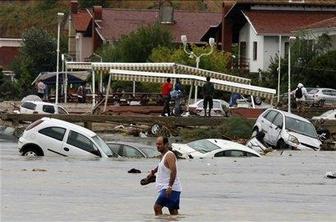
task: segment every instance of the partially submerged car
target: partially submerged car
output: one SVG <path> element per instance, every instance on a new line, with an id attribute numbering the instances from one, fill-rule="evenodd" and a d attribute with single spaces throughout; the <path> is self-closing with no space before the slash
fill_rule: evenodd
<path id="1" fill-rule="evenodd" d="M 264 132 L 265 134 L 264 141 L 268 144 L 272 146 L 280 149 L 284 149 L 289 148 L 303 150 L 301 149 L 319 150 L 320 148 L 321 142 L 318 137 L 318 135 L 314 126 L 311 122 L 306 119 L 294 114 L 279 110 L 275 109 L 266 109 L 258 118 L 255 123 L 253 128 L 252 137 L 256 136 L 258 132 Z"/>
<path id="2" fill-rule="evenodd" d="M 132 158 L 155 158 L 160 156 L 161 154 L 159 153 L 155 147 L 146 145 L 139 143 L 126 142 L 118 141 L 115 141 L 111 142 L 107 142 L 107 144 L 113 152 L 119 156 L 123 157 Z"/>
<path id="3" fill-rule="evenodd" d="M 312 117 L 312 120 L 336 120 L 336 109 L 331 110 L 327 111 L 319 116 L 316 116 Z"/>
<path id="4" fill-rule="evenodd" d="M 68 114 L 68 111 L 63 107 L 62 106 L 51 103 L 49 103 L 41 101 L 25 101 L 20 105 L 20 109 L 19 113 L 24 114 Z"/>
<path id="5" fill-rule="evenodd" d="M 259 153 L 245 146 L 238 143 L 227 140 L 219 139 L 202 139 L 198 140 L 185 144 L 177 143 L 172 143 L 172 149 L 177 157 L 182 158 L 190 159 L 197 158 L 206 158 L 229 157 L 260 157 Z"/>
<path id="6" fill-rule="evenodd" d="M 211 111 L 211 116 L 230 116 L 229 108 L 229 104 L 226 101 L 218 99 L 213 99 L 213 108 Z M 195 114 L 200 116 L 204 116 L 204 111 L 203 106 L 204 100 L 202 99 L 198 101 L 197 102 L 190 105 L 189 106 L 189 111 L 191 114 Z"/>
<path id="7" fill-rule="evenodd" d="M 64 121 L 47 117 L 43 117 L 28 126 L 23 133 L 18 142 L 18 148 L 21 155 L 26 156 L 52 156 L 75 157 L 112 157 L 113 153 L 103 140 L 94 132 L 83 127 Z"/>

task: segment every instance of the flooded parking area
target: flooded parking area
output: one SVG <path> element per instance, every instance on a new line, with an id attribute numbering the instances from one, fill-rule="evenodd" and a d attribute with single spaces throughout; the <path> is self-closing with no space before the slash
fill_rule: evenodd
<path id="1" fill-rule="evenodd" d="M 178 164 L 183 190 L 181 197 L 181 204 L 180 215 L 175 217 L 166 216 L 154 217 L 152 207 L 156 197 L 154 185 L 141 186 L 139 181 L 158 163 L 158 159 L 103 159 L 49 158 L 28 159 L 19 155 L 16 146 L 16 141 L 9 138 L 0 137 L 1 163 L 1 221 L 182 221 L 336 221 L 336 180 L 324 178 L 326 171 L 336 171 L 336 152 L 310 152 L 286 151 L 282 153 L 277 151 L 261 158 L 229 158 L 201 160 L 179 160 Z M 132 168 L 140 169 L 142 174 L 130 174 L 126 172 Z M 134 138 L 140 143 L 142 138 Z M 147 144 L 155 140 L 146 140 Z"/>

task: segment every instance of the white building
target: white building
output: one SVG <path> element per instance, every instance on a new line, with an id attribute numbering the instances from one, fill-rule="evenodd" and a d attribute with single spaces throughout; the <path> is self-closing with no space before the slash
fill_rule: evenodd
<path id="1" fill-rule="evenodd" d="M 289 36 L 293 35 L 295 31 L 300 30 L 313 24 L 319 24 L 321 21 L 330 19 L 336 16 L 336 4 L 329 1 L 321 2 L 306 2 L 302 1 L 298 2 L 288 1 L 239 1 L 227 10 L 227 5 L 223 4 L 223 19 L 221 29 L 222 37 L 222 46 L 225 51 L 231 51 L 232 44 L 236 43 L 238 45 L 239 57 L 238 65 L 240 69 L 244 69 L 250 72 L 266 71 L 271 63 L 271 59 L 276 57 L 280 51 L 281 57 L 287 56 L 288 48 L 288 42 Z M 322 29 L 314 29 L 315 33 L 329 31 L 333 34 L 334 29 L 324 28 Z"/>

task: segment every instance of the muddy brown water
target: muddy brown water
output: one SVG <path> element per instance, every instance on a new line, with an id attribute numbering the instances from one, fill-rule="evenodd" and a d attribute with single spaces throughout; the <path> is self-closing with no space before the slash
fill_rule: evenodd
<path id="1" fill-rule="evenodd" d="M 0 136 L 1 182 L 1 221 L 336 221 L 336 180 L 324 178 L 326 171 L 336 171 L 336 152 L 317 152 L 309 151 L 303 152 L 285 151 L 281 156 L 279 152 L 274 152 L 261 158 L 250 158 L 238 159 L 231 158 L 200 160 L 178 160 L 179 172 L 183 187 L 180 215 L 171 217 L 167 215 L 159 217 L 154 217 L 152 207 L 156 197 L 154 185 L 141 186 L 139 182 L 142 177 L 158 163 L 158 159 L 125 159 L 121 160 L 111 159 L 49 158 L 28 159 L 19 155 L 16 147 L 17 143 L 10 137 Z M 121 137 L 119 139 L 154 144 L 154 139 Z M 141 170 L 142 174 L 130 174 L 126 172 L 133 167 Z M 113 136 L 104 137 L 108 140 L 117 139 Z"/>

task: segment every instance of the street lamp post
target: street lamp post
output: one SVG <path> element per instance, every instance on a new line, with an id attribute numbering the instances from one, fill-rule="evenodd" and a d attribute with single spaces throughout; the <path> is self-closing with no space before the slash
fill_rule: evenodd
<path id="1" fill-rule="evenodd" d="M 101 93 L 102 91 L 102 71 L 100 74 L 100 82 L 99 89 Z M 99 55 L 95 53 L 91 54 L 99 58 L 100 58 L 100 63 L 102 63 L 102 56 Z"/>
<path id="2" fill-rule="evenodd" d="M 63 82 L 64 88 L 64 103 L 67 103 L 67 89 L 68 83 L 67 68 L 65 67 L 66 57 L 70 57 L 71 59 L 71 61 L 73 61 L 73 57 L 65 53 L 63 53 L 62 55 L 61 53 L 62 67 L 62 72 L 64 76 Z"/>
<path id="3" fill-rule="evenodd" d="M 58 104 L 58 96 L 59 74 L 59 55 L 60 49 L 59 51 L 60 39 L 60 25 L 62 21 L 64 14 L 65 13 L 58 12 L 57 15 L 58 26 L 57 39 L 57 57 L 56 74 L 56 91 L 55 104 Z"/>
<path id="4" fill-rule="evenodd" d="M 296 37 L 292 36 L 290 36 L 289 39 L 288 56 L 288 111 L 290 114 L 291 110 L 291 42 L 296 40 Z"/>
<path id="5" fill-rule="evenodd" d="M 185 53 L 191 58 L 195 58 L 196 60 L 196 67 L 198 70 L 199 66 L 200 60 L 202 56 L 206 56 L 210 55 L 213 51 L 214 45 L 215 45 L 215 41 L 214 38 L 209 38 L 209 44 L 211 48 L 209 53 L 203 53 L 198 56 L 192 51 L 190 52 L 187 51 L 187 36 L 185 35 L 181 35 L 181 40 L 183 44 L 184 47 L 183 48 Z M 197 94 L 198 86 L 195 85 L 195 102 L 197 102 Z M 191 98 L 191 96 L 192 86 L 191 86 L 189 94 L 188 103 L 188 109 L 189 107 L 189 102 Z"/>

